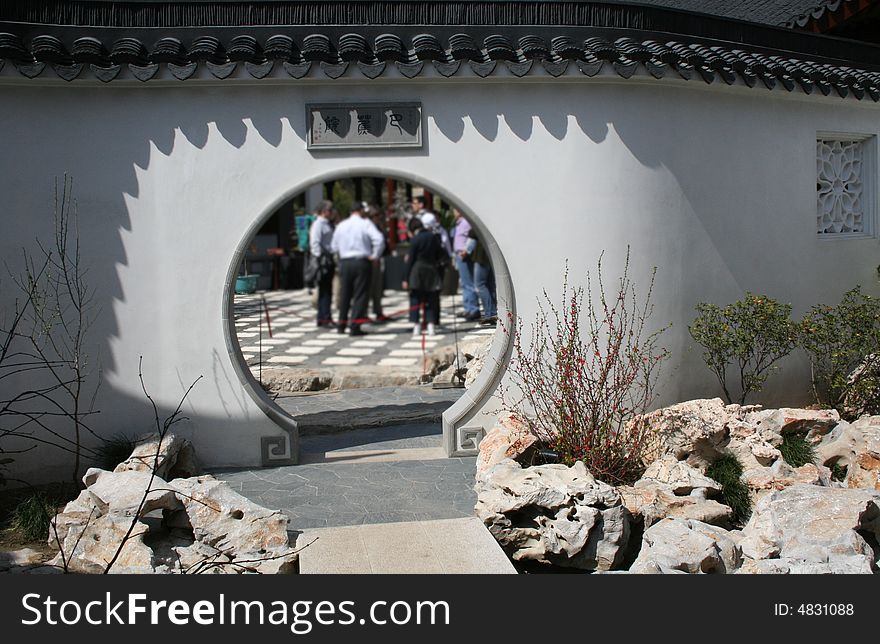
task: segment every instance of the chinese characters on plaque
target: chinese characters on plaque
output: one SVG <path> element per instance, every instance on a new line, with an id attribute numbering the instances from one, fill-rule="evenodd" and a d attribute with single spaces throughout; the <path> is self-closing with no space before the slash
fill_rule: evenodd
<path id="1" fill-rule="evenodd" d="M 405 103 L 325 104 L 307 106 L 307 121 L 309 126 L 308 149 L 337 149 L 370 147 L 383 148 L 415 148 L 422 147 L 421 103 L 409 102 Z"/>

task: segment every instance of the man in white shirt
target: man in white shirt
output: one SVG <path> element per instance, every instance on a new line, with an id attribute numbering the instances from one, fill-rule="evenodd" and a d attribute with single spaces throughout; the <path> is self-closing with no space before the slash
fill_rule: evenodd
<path id="1" fill-rule="evenodd" d="M 348 326 L 352 336 L 366 335 L 360 326 L 367 321 L 368 292 L 372 266 L 381 256 L 384 246 L 384 239 L 381 233 L 371 221 L 363 216 L 363 204 L 357 202 L 352 206 L 350 216 L 339 224 L 333 234 L 331 249 L 340 257 L 340 291 L 338 333 L 345 333 Z"/>
<path id="2" fill-rule="evenodd" d="M 333 235 L 333 227 L 332 223 L 334 212 L 333 202 L 324 199 L 319 205 L 317 212 L 317 217 L 309 229 L 310 266 L 309 271 L 313 276 L 318 289 L 317 308 L 317 326 L 321 327 L 332 325 L 331 307 L 333 278 L 335 269 L 331 244 Z"/>

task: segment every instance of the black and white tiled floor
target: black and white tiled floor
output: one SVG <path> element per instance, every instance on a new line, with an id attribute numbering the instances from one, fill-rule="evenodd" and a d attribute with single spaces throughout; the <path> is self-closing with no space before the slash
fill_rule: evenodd
<path id="1" fill-rule="evenodd" d="M 244 358 L 254 371 L 261 362 L 263 367 L 277 367 L 290 366 L 316 368 L 348 366 L 416 367 L 423 359 L 425 354 L 440 346 L 453 344 L 457 337 L 459 341 L 481 338 L 494 333 L 495 327 L 480 326 L 477 322 L 466 322 L 454 314 L 462 312 L 460 296 L 443 296 L 441 302 L 441 324 L 435 336 L 412 337 L 412 324 L 408 320 L 408 293 L 400 291 L 386 291 L 383 300 L 384 313 L 394 319 L 384 324 L 367 324 L 362 327 L 369 334 L 360 338 L 338 333 L 334 327 L 316 327 L 316 312 L 312 304 L 312 296 L 303 290 L 270 291 L 249 295 L 235 295 L 235 327 Z M 264 301 L 268 311 L 268 322 L 264 306 Z"/>

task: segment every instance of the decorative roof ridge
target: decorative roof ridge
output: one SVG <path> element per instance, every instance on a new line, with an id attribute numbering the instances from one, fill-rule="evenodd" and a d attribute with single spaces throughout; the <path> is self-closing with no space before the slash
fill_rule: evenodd
<path id="1" fill-rule="evenodd" d="M 819 21 L 831 14 L 835 14 L 840 11 L 855 5 L 858 12 L 859 8 L 860 0 L 824 0 L 808 11 L 802 13 L 792 17 L 779 25 L 789 28 L 805 28 L 810 22 Z"/>

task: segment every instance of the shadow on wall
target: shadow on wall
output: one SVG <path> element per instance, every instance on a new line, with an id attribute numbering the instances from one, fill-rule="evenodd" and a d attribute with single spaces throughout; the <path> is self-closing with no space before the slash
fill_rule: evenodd
<path id="1" fill-rule="evenodd" d="M 172 155 L 178 135 L 198 149 L 204 149 L 214 129 L 231 147 L 242 148 L 255 134 L 263 144 L 276 148 L 289 136 L 301 141 L 307 136 L 301 93 L 251 85 L 239 88 L 78 88 L 75 93 L 53 88 L 6 88 L 2 103 L 10 122 L 39 116 L 44 140 L 65 143 L 48 154 L 23 133 L 7 132 L 0 161 L 6 178 L 4 186 L 16 192 L 16 205 L 29 211 L 12 225 L 2 241 L 3 256 L 11 258 L 36 237 L 51 234 L 51 196 L 53 177 L 73 173 L 83 231 L 83 255 L 88 258 L 90 282 L 98 291 L 101 315 L 91 331 L 92 355 L 97 356 L 106 372 L 136 372 L 136 365 L 115 365 L 110 345 L 121 337 L 113 303 L 127 300 L 117 275 L 129 264 L 123 238 L 137 231 L 126 202 L 139 196 L 138 170 L 147 170 L 152 154 Z M 713 163 L 721 149 L 737 163 L 750 164 L 750 156 L 766 146 L 766 132 L 794 118 L 802 103 L 791 101 L 771 115 L 775 122 L 760 124 L 751 139 L 732 141 L 724 123 L 737 122 L 740 137 L 743 110 L 768 99 L 668 86 L 632 86 L 631 100 L 622 101 L 619 85 L 534 85 L 531 92 L 508 86 L 494 88 L 491 102 L 479 97 L 479 88 L 462 86 L 475 103 L 427 92 L 423 103 L 427 119 L 451 142 L 459 142 L 471 130 L 487 142 L 494 142 L 505 129 L 523 144 L 538 136 L 563 146 L 572 135 L 598 145 L 613 135 L 621 140 L 632 157 L 645 168 L 662 169 L 676 179 L 686 204 L 670 204 L 669 210 L 685 208 L 694 214 L 689 223 L 710 240 L 717 257 L 689 256 L 688 240 L 681 240 L 680 265 L 660 267 L 667 277 L 679 282 L 683 293 L 704 293 L 707 300 L 718 300 L 718 286 L 698 268 L 711 260 L 725 266 L 723 292 L 734 294 L 729 284 L 789 300 L 803 296 L 810 282 L 789 283 L 769 271 L 766 284 L 742 283 L 737 276 L 754 274 L 755 264 L 777 265 L 781 257 L 760 257 L 724 242 L 744 225 L 755 226 L 772 214 L 761 210 L 769 189 L 786 189 L 784 167 L 760 186 L 744 185 L 737 176 L 722 176 L 707 182 L 706 166 Z M 229 399 L 229 392 L 239 390 L 234 374 L 226 373 L 226 360 L 215 353 L 203 368 L 215 385 L 227 418 L 239 418 L 253 408 L 247 398 Z M 778 251 L 807 279 L 819 270 L 781 238 Z M 745 220 L 733 221 L 715 216 L 716 204 L 725 199 L 739 200 Z M 115 395 L 105 387 L 102 397 L 116 400 L 107 413 L 135 406 L 149 417 L 146 401 Z M 781 155 L 807 153 L 803 161 L 812 166 L 813 141 L 804 140 L 774 151 Z M 674 108 L 685 95 L 696 110 L 662 109 L 663 121 L 654 116 L 657 102 Z M 649 252 L 661 237 L 646 229 L 640 250 Z M 681 301 L 678 316 L 691 316 L 693 302 Z M 669 137 L 681 136 L 679 151 L 669 154 Z M 424 156 L 424 151 L 395 151 L 392 157 Z M 247 93 L 247 100 L 229 100 L 230 91 Z M 118 108 L 109 114 L 107 96 L 118 99 Z M 583 198 L 589 197 L 590 177 L 584 177 Z M 757 232 L 778 236 L 782 233 L 771 226 Z M 142 306 L 143 315 L 159 315 L 154 307 Z M 155 354 L 155 360 L 174 361 L 174 355 Z M 540 92 L 543 87 L 553 87 L 552 101 Z M 72 106 L 79 117 L 74 128 L 69 120 Z M 190 376 L 181 377 L 181 395 Z M 362 156 L 349 151 L 340 158 Z M 413 85 L 411 95 L 419 95 L 419 86 Z M 668 225 L 658 218 L 655 227 Z M 9 294 L 0 293 L 6 304 Z"/>

